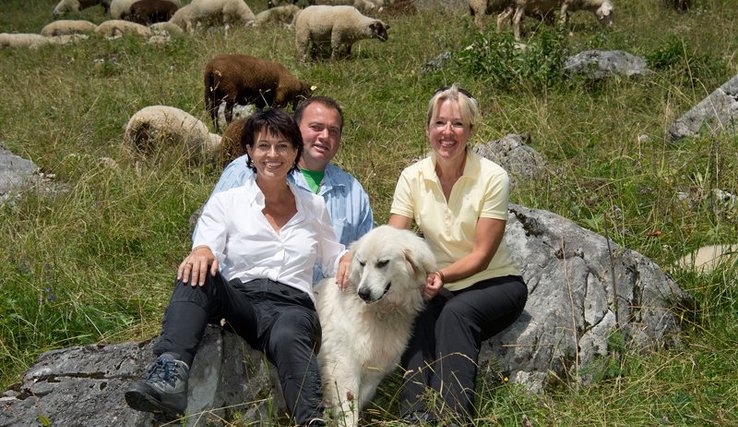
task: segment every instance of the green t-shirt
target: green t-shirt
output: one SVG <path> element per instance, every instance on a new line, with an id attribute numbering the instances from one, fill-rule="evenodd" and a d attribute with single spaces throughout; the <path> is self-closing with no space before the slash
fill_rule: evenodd
<path id="1" fill-rule="evenodd" d="M 317 171 L 305 169 L 300 168 L 300 170 L 305 178 L 308 185 L 313 192 L 317 194 L 319 190 L 321 182 L 326 172 L 322 171 Z"/>

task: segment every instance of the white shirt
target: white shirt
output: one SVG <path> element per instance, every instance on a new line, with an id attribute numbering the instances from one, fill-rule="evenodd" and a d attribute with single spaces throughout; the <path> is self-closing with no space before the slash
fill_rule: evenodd
<path id="1" fill-rule="evenodd" d="M 263 195 L 253 177 L 249 177 L 242 186 L 214 194 L 208 200 L 198 221 L 192 247 L 204 245 L 209 247 L 220 264 L 220 272 L 227 281 L 237 278 L 244 282 L 262 278 L 267 278 L 304 291 L 314 300 L 312 288 L 313 267 L 317 262 L 327 275 L 335 275 L 339 259 L 345 252 L 345 247 L 337 241 L 324 201 L 321 197 L 288 183 L 290 189 L 295 196 L 297 212 L 277 233 L 271 226 L 262 212 L 265 204 Z"/>

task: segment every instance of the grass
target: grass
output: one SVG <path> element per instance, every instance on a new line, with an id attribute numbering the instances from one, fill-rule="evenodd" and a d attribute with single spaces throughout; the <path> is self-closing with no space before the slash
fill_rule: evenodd
<path id="1" fill-rule="evenodd" d="M 485 116 L 473 142 L 485 142 L 512 133 L 529 133 L 532 147 L 548 158 L 549 174 L 541 180 L 520 183 L 511 196 L 514 203 L 555 212 L 649 257 L 667 270 L 679 256 L 706 244 L 738 241 L 738 212 L 711 204 L 709 194 L 715 187 L 738 195 L 738 136 L 703 136 L 668 145 L 663 138 L 670 123 L 738 72 L 738 41 L 731 31 L 738 22 L 738 11 L 731 0 L 695 0 L 696 7 L 685 14 L 666 9 L 654 1 L 616 4 L 616 26 L 608 31 L 598 28 L 592 16 L 583 12 L 573 15 L 571 36 L 527 18 L 525 23 L 528 52 L 512 49 L 509 33 L 478 32 L 465 14 L 438 9 L 384 19 L 391 25 L 389 42 L 363 41 L 354 46 L 354 58 L 334 63 L 299 64 L 291 33 L 283 28 L 245 29 L 196 33 L 158 48 L 135 38 L 110 41 L 93 37 L 74 46 L 48 46 L 33 50 L 0 48 L 0 144 L 52 174 L 63 190 L 51 193 L 31 193 L 0 208 L 0 290 L 0 386 L 13 384 L 42 351 L 75 345 L 146 339 L 157 333 L 175 267 L 189 249 L 190 216 L 206 199 L 221 171 L 215 165 L 190 166 L 173 150 L 138 165 L 121 146 L 123 128 L 129 117 L 144 106 L 162 104 L 184 109 L 210 125 L 204 110 L 201 73 L 207 60 L 219 53 L 245 53 L 278 61 L 343 104 L 347 121 L 338 163 L 359 178 L 369 191 L 378 224 L 386 221 L 394 185 L 403 167 L 428 150 L 423 127 L 427 99 L 437 87 L 457 81 L 479 98 Z M 601 380 L 586 388 L 562 381 L 535 397 L 493 374 L 480 380 L 480 424 L 521 425 L 527 419 L 534 425 L 738 425 L 738 288 L 735 265 L 708 276 L 674 270 L 671 274 L 699 303 L 686 318 L 681 347 L 640 355 L 623 348 L 591 367 Z M 599 82 L 561 78 L 555 66 L 568 55 L 593 48 L 624 50 L 647 59 L 651 73 L 637 78 L 615 78 Z M 55 0 L 5 0 L 0 18 L 0 32 L 38 32 L 50 19 Z M 367 417 L 377 424 L 392 425 L 396 411 L 374 408 Z M 446 51 L 455 55 L 444 67 L 428 71 L 424 65 Z M 96 6 L 71 17 L 103 22 L 102 9 Z M 392 409 L 396 390 L 389 381 L 380 397 Z M 264 9 L 266 1 L 249 1 L 255 13 Z M 679 193 L 691 194 L 693 203 L 681 202 Z"/>

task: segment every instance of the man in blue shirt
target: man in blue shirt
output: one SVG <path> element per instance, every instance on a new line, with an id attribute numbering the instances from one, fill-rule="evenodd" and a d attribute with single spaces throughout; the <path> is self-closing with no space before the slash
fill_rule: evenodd
<path id="1" fill-rule="evenodd" d="M 303 101 L 294 112 L 294 117 L 300 129 L 303 139 L 304 148 L 299 164 L 300 171 L 293 171 L 287 179 L 300 187 L 322 196 L 325 201 L 337 239 L 347 247 L 373 228 L 374 223 L 368 195 L 356 178 L 330 162 L 339 150 L 344 120 L 342 110 L 336 101 L 327 96 L 314 96 Z M 254 173 L 246 166 L 246 155 L 232 161 L 224 170 L 212 194 L 242 185 L 247 177 Z M 322 272 L 316 267 L 314 279 L 316 283 L 322 278 Z"/>

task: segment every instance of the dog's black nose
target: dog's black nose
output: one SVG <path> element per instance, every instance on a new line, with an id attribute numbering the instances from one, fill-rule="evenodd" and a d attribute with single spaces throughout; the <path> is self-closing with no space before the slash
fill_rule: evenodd
<path id="1" fill-rule="evenodd" d="M 368 302 L 370 301 L 371 297 L 371 293 L 366 289 L 360 289 L 357 293 L 358 293 L 358 295 L 363 301 Z"/>

